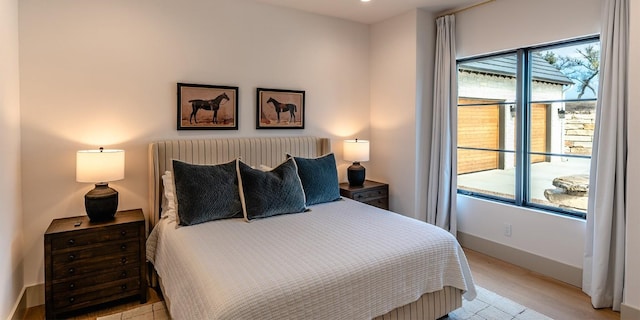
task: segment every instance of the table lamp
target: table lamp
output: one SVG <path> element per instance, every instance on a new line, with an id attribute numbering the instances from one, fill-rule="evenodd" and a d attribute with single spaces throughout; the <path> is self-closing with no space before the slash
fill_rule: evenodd
<path id="1" fill-rule="evenodd" d="M 348 167 L 347 172 L 348 180 L 350 186 L 363 186 L 365 179 L 365 168 L 359 162 L 369 161 L 369 141 L 356 139 L 354 140 L 345 140 L 343 147 L 343 156 L 344 160 L 353 162 L 351 166 Z"/>
<path id="2" fill-rule="evenodd" d="M 101 147 L 99 150 L 81 150 L 77 152 L 76 163 L 76 182 L 95 183 L 95 188 L 85 194 L 85 207 L 87 215 L 91 221 L 103 221 L 113 219 L 118 207 L 118 193 L 115 189 L 108 187 L 108 182 L 120 180 L 124 179 L 125 158 L 125 154 L 124 150 L 109 150 Z"/>

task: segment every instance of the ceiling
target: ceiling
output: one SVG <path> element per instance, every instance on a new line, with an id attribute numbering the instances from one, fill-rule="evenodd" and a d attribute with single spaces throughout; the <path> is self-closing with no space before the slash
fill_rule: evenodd
<path id="1" fill-rule="evenodd" d="M 340 18 L 367 24 L 373 24 L 404 13 L 416 8 L 420 8 L 437 13 L 457 8 L 467 7 L 483 1 L 477 0 L 372 0 L 369 2 L 362 2 L 359 0 L 254 0 L 258 2 L 291 8 L 313 13 Z"/>

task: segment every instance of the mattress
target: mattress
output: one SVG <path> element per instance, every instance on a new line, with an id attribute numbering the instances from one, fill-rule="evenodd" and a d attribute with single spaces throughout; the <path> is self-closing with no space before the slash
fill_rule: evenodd
<path id="1" fill-rule="evenodd" d="M 475 298 L 475 289 L 469 267 L 461 247 L 451 234 L 435 226 L 348 199 L 311 206 L 308 212 L 278 216 L 246 222 L 241 219 L 220 220 L 182 228 L 170 219 L 161 219 L 152 231 L 147 242 L 147 256 L 163 281 L 163 293 L 171 303 L 169 307 L 173 319 L 370 319 L 417 300 L 424 294 L 451 287 L 463 290 L 467 299 Z"/>

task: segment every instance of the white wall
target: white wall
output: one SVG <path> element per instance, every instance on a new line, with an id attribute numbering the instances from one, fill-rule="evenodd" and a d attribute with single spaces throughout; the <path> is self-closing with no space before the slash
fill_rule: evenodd
<path id="1" fill-rule="evenodd" d="M 640 192 L 640 167 L 636 164 L 640 163 L 640 140 L 636 137 L 640 137 L 640 127 L 634 124 L 640 123 L 640 91 L 636 89 L 640 87 L 640 63 L 637 59 L 640 54 L 640 3 L 636 1 L 630 1 L 630 37 L 629 56 L 630 60 L 629 77 L 629 106 L 628 122 L 629 126 L 628 133 L 628 163 L 627 183 L 628 191 L 627 195 L 626 260 L 625 290 L 623 303 L 630 307 L 640 310 L 640 263 L 640 200 L 637 196 Z"/>
<path id="2" fill-rule="evenodd" d="M 150 141 L 167 138 L 303 135 L 327 136 L 333 138 L 337 159 L 341 158 L 343 138 L 369 135 L 369 121 L 361 116 L 369 114 L 369 30 L 366 25 L 240 0 L 196 0 L 174 1 L 140 0 L 87 1 L 79 0 L 23 0 L 19 2 L 21 78 L 23 183 L 24 187 L 25 282 L 27 286 L 43 282 L 43 233 L 52 219 L 84 214 L 82 197 L 93 186 L 75 182 L 75 150 L 100 146 L 123 148 L 126 152 L 126 179 L 110 184 L 120 192 L 120 209 L 141 207 L 147 212 L 147 146 Z M 176 82 L 239 86 L 239 131 L 176 131 Z M 255 130 L 255 91 L 257 87 L 306 90 L 306 128 L 302 130 Z M 348 162 L 339 168 L 343 180 Z"/>
<path id="3" fill-rule="evenodd" d="M 371 50 L 371 81 L 371 111 L 370 115 L 371 127 L 371 161 L 369 166 L 372 171 L 367 178 L 390 183 L 390 209 L 412 217 L 415 210 L 413 202 L 413 183 L 416 151 L 414 147 L 416 140 L 415 118 L 416 114 L 416 18 L 416 10 L 370 26 Z"/>
<path id="4" fill-rule="evenodd" d="M 535 1 L 521 0 L 499 0 L 456 14 L 457 29 L 456 40 L 458 56 L 460 58 L 551 42 L 599 33 L 600 25 L 601 0 L 539 0 Z M 585 225 L 584 221 L 496 203 L 459 195 L 458 203 L 459 231 L 545 257 L 581 269 L 584 249 Z M 503 236 L 503 223 L 512 224 L 512 237 Z"/>
<path id="5" fill-rule="evenodd" d="M 434 54 L 433 45 L 435 41 L 435 25 L 432 14 L 421 10 L 415 10 L 371 26 L 371 159 L 370 166 L 373 172 L 367 176 L 372 179 L 388 182 L 390 186 L 390 207 L 392 211 L 423 220 L 427 219 L 424 199 L 428 162 L 423 162 L 430 145 L 430 123 L 432 92 L 432 75 Z"/>
<path id="6" fill-rule="evenodd" d="M 538 0 L 534 1 L 526 0 L 498 0 L 456 14 L 457 42 L 457 54 L 459 58 L 467 57 L 533 45 L 541 44 L 588 35 L 598 34 L 600 29 L 601 0 Z"/>
<path id="7" fill-rule="evenodd" d="M 0 145 L 2 149 L 0 156 L 0 198 L 0 216 L 3 220 L 0 224 L 0 265 L 0 318 L 5 319 L 9 316 L 23 288 L 23 258 L 22 223 L 20 185 L 20 128 L 19 65 L 18 36 L 18 0 L 0 0 Z"/>

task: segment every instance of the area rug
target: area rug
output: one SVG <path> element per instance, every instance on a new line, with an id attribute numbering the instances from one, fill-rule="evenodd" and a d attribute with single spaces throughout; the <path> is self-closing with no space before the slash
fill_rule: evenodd
<path id="1" fill-rule="evenodd" d="M 552 320 L 551 318 L 499 295 L 489 290 L 476 286 L 477 293 L 477 297 L 472 301 L 463 300 L 462 307 L 450 313 L 444 319 L 459 320 L 505 320 L 509 319 L 528 320 Z"/>
<path id="2" fill-rule="evenodd" d="M 463 300 L 462 307 L 450 313 L 448 317 L 442 319 L 461 320 L 510 320 L 514 319 L 521 320 L 553 320 L 542 314 L 499 295 L 489 290 L 476 286 L 478 296 L 472 301 Z M 114 314 L 96 318 L 99 320 L 169 320 L 170 318 L 164 302 L 160 301 L 153 304 L 141 306 L 137 308 Z"/>
<path id="3" fill-rule="evenodd" d="M 145 305 L 132 309 L 122 312 L 110 315 L 99 317 L 95 320 L 125 320 L 123 319 L 132 320 L 169 320 L 170 318 L 169 314 L 163 301 L 162 301 L 151 304 Z"/>

